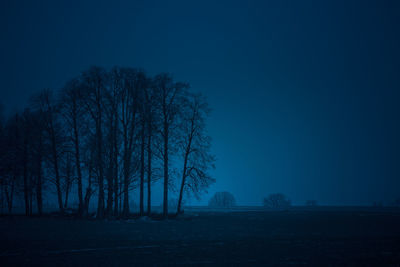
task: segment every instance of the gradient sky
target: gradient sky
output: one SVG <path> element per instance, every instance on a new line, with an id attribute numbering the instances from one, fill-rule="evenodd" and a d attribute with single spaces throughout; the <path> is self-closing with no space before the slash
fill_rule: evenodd
<path id="1" fill-rule="evenodd" d="M 214 175 L 218 182 L 209 189 L 210 194 L 219 191 L 231 191 L 241 205 L 260 205 L 263 196 L 276 192 L 283 192 L 296 204 L 302 204 L 308 199 L 315 199 L 322 204 L 366 205 L 376 201 L 389 202 L 400 196 L 399 148 L 400 80 L 400 1 L 151 1 L 31 1 L 3 0 L 0 4 L 0 100 L 9 112 L 21 109 L 31 94 L 45 88 L 59 89 L 66 81 L 92 65 L 98 65 L 109 68 L 115 65 L 141 67 L 151 74 L 167 71 L 173 73 L 176 79 L 190 82 L 193 89 L 206 94 L 213 110 L 208 129 L 213 139 L 213 151 L 218 159 Z M 210 196 L 206 194 L 200 202 L 192 200 L 192 204 L 205 204 Z"/>

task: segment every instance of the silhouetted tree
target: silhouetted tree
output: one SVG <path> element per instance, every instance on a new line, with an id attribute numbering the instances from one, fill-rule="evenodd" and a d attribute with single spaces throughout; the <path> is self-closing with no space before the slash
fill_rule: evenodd
<path id="1" fill-rule="evenodd" d="M 103 151 L 104 147 L 103 140 L 103 121 L 104 117 L 103 110 L 104 97 L 106 93 L 108 79 L 106 71 L 102 68 L 97 67 L 93 67 L 82 74 L 82 79 L 84 90 L 84 102 L 86 109 L 90 116 L 94 124 L 95 131 L 96 155 L 96 169 L 98 189 L 98 193 L 97 218 L 103 218 L 105 214 L 104 191 L 104 156 Z"/>
<path id="2" fill-rule="evenodd" d="M 37 108 L 38 112 L 42 118 L 45 132 L 45 138 L 49 147 L 50 155 L 49 161 L 50 161 L 53 168 L 55 178 L 54 183 L 56 187 L 59 209 L 62 214 L 64 210 L 62 198 L 62 187 L 60 171 L 60 158 L 63 151 L 63 147 L 65 140 L 63 134 L 63 130 L 61 126 L 60 116 L 59 111 L 60 111 L 60 107 L 56 102 L 53 92 L 47 89 L 42 91 L 39 95 L 35 97 L 33 101 Z"/>
<path id="3" fill-rule="evenodd" d="M 27 108 L 23 113 L 22 116 L 21 121 L 20 119 L 21 124 L 20 126 L 22 131 L 21 132 L 23 141 L 22 142 L 22 155 L 23 177 L 23 189 L 24 195 L 25 211 L 25 215 L 27 216 L 31 214 L 30 203 L 30 199 L 31 189 L 30 191 L 31 184 L 29 180 L 29 172 L 28 168 L 29 160 L 29 147 L 30 131 L 29 127 L 30 119 L 30 112 Z"/>
<path id="4" fill-rule="evenodd" d="M 287 208 L 291 206 L 291 204 L 290 200 L 286 198 L 286 196 L 280 193 L 275 193 L 277 194 L 270 194 L 268 197 L 264 198 L 263 203 L 265 207 L 272 208 Z"/>
<path id="5" fill-rule="evenodd" d="M 158 94 L 157 97 L 160 104 L 160 121 L 161 149 L 159 149 L 163 160 L 163 175 L 164 179 L 163 194 L 163 215 L 166 219 L 168 215 L 168 186 L 170 182 L 169 179 L 169 159 L 171 151 L 170 152 L 171 143 L 176 134 L 176 130 L 179 119 L 180 111 L 181 97 L 188 87 L 188 84 L 184 83 L 178 83 L 174 82 L 171 76 L 167 74 L 160 74 L 155 77 L 154 82 Z"/>
<path id="6" fill-rule="evenodd" d="M 74 152 L 76 173 L 77 177 L 78 192 L 78 213 L 81 217 L 83 213 L 83 178 L 81 166 L 82 165 L 81 154 L 81 137 L 83 133 L 84 114 L 82 85 L 78 79 L 73 79 L 67 83 L 61 92 L 62 111 L 65 121 L 67 125 L 67 131 L 69 131 L 70 138 Z"/>
<path id="7" fill-rule="evenodd" d="M 129 214 L 129 187 L 132 181 L 132 177 L 131 177 L 133 169 L 132 164 L 132 159 L 134 151 L 135 136 L 138 117 L 138 95 L 140 74 L 135 69 L 122 69 L 122 85 L 120 95 L 121 106 L 120 115 L 120 121 L 122 128 L 123 156 L 123 173 L 124 177 L 123 186 L 123 195 L 124 195 L 122 216 L 127 217 Z"/>
<path id="8" fill-rule="evenodd" d="M 15 194 L 22 171 L 21 172 L 22 156 L 22 146 L 21 121 L 20 115 L 17 113 L 10 117 L 5 124 L 3 136 L 4 140 L 3 146 L 6 152 L 4 155 L 2 163 L 3 165 L 2 186 L 7 204 L 8 212 L 10 214 L 12 213 L 13 203 Z"/>
<path id="9" fill-rule="evenodd" d="M 29 129 L 31 137 L 31 156 L 30 154 L 32 165 L 32 177 L 36 178 L 32 186 L 35 186 L 36 192 L 35 191 L 37 204 L 38 214 L 41 215 L 43 211 L 43 186 L 44 182 L 43 171 L 43 165 L 45 156 L 44 141 L 44 124 L 39 112 L 32 112 L 30 119 L 30 129 Z"/>
<path id="10" fill-rule="evenodd" d="M 227 192 L 218 192 L 214 194 L 214 195 L 209 201 L 208 205 L 210 206 L 208 207 L 219 208 L 228 208 L 236 206 L 236 201 L 234 197 L 231 193 Z"/>
<path id="11" fill-rule="evenodd" d="M 200 95 L 194 95 L 190 94 L 184 97 L 182 108 L 183 112 L 181 126 L 180 128 L 181 132 L 180 136 L 179 147 L 183 160 L 182 178 L 181 182 L 177 207 L 177 213 L 181 213 L 181 207 L 184 191 L 193 192 L 197 197 L 200 192 L 207 189 L 211 183 L 215 181 L 208 173 L 209 168 L 213 168 L 215 159 L 213 155 L 210 154 L 210 137 L 205 134 L 205 120 L 209 112 L 209 108 L 204 98 Z"/>
<path id="12" fill-rule="evenodd" d="M 145 158 L 146 136 L 146 120 L 148 119 L 148 115 L 146 114 L 147 110 L 147 105 L 148 98 L 146 96 L 150 83 L 143 72 L 138 72 L 138 80 L 137 84 L 138 88 L 139 111 L 140 121 L 140 188 L 140 193 L 139 204 L 140 216 L 144 216 L 144 194 L 145 162 Z"/>
<path id="13" fill-rule="evenodd" d="M 144 216 L 145 186 L 147 182 L 147 214 L 151 213 L 151 185 L 163 176 L 163 216 L 168 217 L 168 190 L 178 174 L 177 164 L 171 164 L 171 159 L 182 161 L 179 197 L 176 201 L 177 211 L 181 211 L 184 193 L 193 193 L 196 197 L 214 181 L 208 174 L 209 169 L 213 167 L 214 158 L 210 153 L 210 139 L 205 132 L 205 120 L 208 110 L 205 99 L 188 93 L 189 84 L 176 82 L 167 74 L 160 74 L 153 78 L 148 78 L 142 70 L 116 67 L 109 71 L 99 67 L 93 67 L 66 83 L 62 90 L 56 94 L 47 88 L 31 99 L 31 106 L 22 113 L 14 115 L 5 121 L 0 118 L 0 177 L 1 205 L 7 203 L 9 213 L 12 212 L 14 198 L 22 196 L 24 201 L 26 215 L 32 215 L 35 196 L 38 215 L 42 214 L 44 190 L 48 188 L 47 182 L 54 184 L 59 209 L 62 214 L 76 188 L 78 203 L 78 214 L 86 217 L 89 213 L 89 206 L 92 196 L 97 195 L 97 218 L 122 215 L 124 217 L 129 217 L 130 192 L 138 186 L 139 192 L 139 214 Z"/>
<path id="14" fill-rule="evenodd" d="M 157 113 L 155 112 L 158 108 L 157 106 L 158 102 L 156 100 L 157 92 L 157 88 L 154 84 L 152 80 L 148 79 L 148 85 L 144 91 L 144 97 L 145 101 L 144 108 L 145 122 L 147 127 L 146 131 L 147 141 L 147 214 L 150 215 L 151 213 L 151 185 L 154 180 L 156 180 L 152 177 L 153 173 L 152 169 L 153 153 L 153 143 L 157 142 L 154 136 L 158 129 L 158 120 Z"/>

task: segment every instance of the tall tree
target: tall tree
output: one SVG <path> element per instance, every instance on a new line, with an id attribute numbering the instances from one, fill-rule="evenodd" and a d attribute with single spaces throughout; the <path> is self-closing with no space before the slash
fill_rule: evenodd
<path id="1" fill-rule="evenodd" d="M 43 209 L 43 186 L 44 182 L 43 177 L 43 167 L 42 167 L 44 160 L 44 150 L 43 139 L 44 131 L 43 122 L 38 111 L 32 114 L 31 132 L 33 137 L 32 140 L 32 152 L 31 159 L 34 165 L 33 168 L 33 172 L 36 178 L 35 184 L 36 190 L 35 194 L 36 194 L 37 207 L 39 215 L 42 215 Z"/>
<path id="2" fill-rule="evenodd" d="M 122 215 L 126 218 L 129 214 L 129 187 L 131 182 L 132 164 L 132 160 L 134 149 L 134 138 L 136 129 L 138 109 L 138 105 L 137 98 L 138 92 L 136 84 L 137 75 L 137 71 L 133 69 L 121 69 L 123 80 L 123 85 L 121 89 L 120 96 L 121 109 L 120 112 L 120 121 L 122 128 L 123 156 L 123 174 L 124 178 L 123 183 L 123 208 Z"/>
<path id="3" fill-rule="evenodd" d="M 60 212 L 63 213 L 64 209 L 62 197 L 62 188 L 60 170 L 60 156 L 63 151 L 62 147 L 64 142 L 63 130 L 61 129 L 59 111 L 59 105 L 57 104 L 52 92 L 51 90 L 45 89 L 36 97 L 34 101 L 37 106 L 38 110 L 43 121 L 47 139 L 50 147 L 50 161 L 53 166 L 54 176 L 55 174 L 55 179 L 54 183 L 56 187 L 58 204 Z"/>
<path id="4" fill-rule="evenodd" d="M 23 188 L 24 196 L 25 210 L 25 214 L 26 216 L 30 215 L 30 210 L 31 212 L 29 198 L 30 200 L 30 185 L 28 175 L 29 175 L 28 171 L 29 157 L 29 147 L 30 131 L 29 127 L 30 119 L 30 111 L 26 109 L 23 113 L 22 120 L 20 120 L 21 124 L 23 139 L 23 146 L 22 144 L 23 150 L 22 156 L 23 174 Z"/>
<path id="5" fill-rule="evenodd" d="M 151 185 L 154 180 L 152 176 L 153 174 L 152 170 L 153 152 L 153 143 L 156 141 L 153 137 L 157 129 L 156 127 L 157 123 L 156 111 L 157 109 L 156 105 L 159 104 L 155 100 L 157 87 L 154 85 L 153 80 L 148 79 L 148 85 L 144 91 L 144 102 L 145 100 L 144 108 L 147 142 L 147 186 L 147 214 L 150 215 L 151 213 Z"/>
<path id="6" fill-rule="evenodd" d="M 82 75 L 85 91 L 84 101 L 87 112 L 89 113 L 94 123 L 95 127 L 96 152 L 96 163 L 98 187 L 98 195 L 97 218 L 103 218 L 105 214 L 104 191 L 104 170 L 103 137 L 103 107 L 104 97 L 107 86 L 107 72 L 102 68 L 96 67 L 92 67 Z"/>
<path id="7" fill-rule="evenodd" d="M 2 185 L 7 204 L 8 212 L 10 214 L 12 213 L 14 198 L 18 181 L 21 174 L 21 167 L 22 159 L 21 155 L 22 147 L 22 137 L 20 126 L 21 116 L 17 113 L 8 119 L 5 125 L 4 132 L 4 148 L 7 153 L 4 157 L 3 166 L 3 174 Z"/>
<path id="8" fill-rule="evenodd" d="M 150 80 L 145 77 L 144 72 L 139 72 L 138 75 L 139 98 L 140 104 L 139 106 L 140 110 L 140 198 L 139 203 L 140 209 L 140 216 L 144 216 L 144 194 L 145 172 L 145 160 L 146 138 L 146 130 L 147 120 L 149 117 L 147 113 L 149 108 L 147 108 L 148 104 L 147 102 L 148 98 L 147 96 L 150 84 Z"/>
<path id="9" fill-rule="evenodd" d="M 108 194 L 107 199 L 107 207 L 106 212 L 107 216 L 118 215 L 118 185 L 119 181 L 118 176 L 118 170 L 119 142 L 118 144 L 119 128 L 119 96 L 122 85 L 122 80 L 120 68 L 115 67 L 111 70 L 110 77 L 110 89 L 107 93 L 106 97 L 105 108 L 107 120 L 107 159 L 107 190 Z"/>
<path id="10" fill-rule="evenodd" d="M 82 125 L 84 121 L 83 97 L 82 86 L 79 79 L 71 79 L 65 86 L 62 91 L 61 95 L 62 109 L 62 113 L 64 117 L 70 131 L 70 138 L 73 144 L 75 163 L 77 179 L 78 191 L 78 213 L 81 217 L 83 213 L 84 202 L 83 204 L 83 188 L 82 181 L 83 181 L 81 165 L 82 165 L 81 154 L 81 145 Z"/>
<path id="11" fill-rule="evenodd" d="M 205 120 L 209 113 L 209 108 L 204 98 L 200 95 L 196 95 L 190 94 L 184 99 L 182 121 L 180 128 L 181 132 L 179 144 L 181 155 L 183 159 L 182 177 L 179 194 L 177 209 L 178 215 L 181 211 L 183 197 L 184 191 L 192 192 L 196 196 L 203 190 L 207 189 L 208 186 L 215 181 L 208 173 L 209 168 L 214 168 L 215 157 L 210 152 L 210 137 L 206 135 L 205 128 Z"/>
<path id="12" fill-rule="evenodd" d="M 161 148 L 161 152 L 163 164 L 163 175 L 164 179 L 163 192 L 163 215 L 166 219 L 168 215 L 168 187 L 170 182 L 169 179 L 169 168 L 170 150 L 171 142 L 174 138 L 176 134 L 175 130 L 179 119 L 180 110 L 179 106 L 182 94 L 184 93 L 189 86 L 185 83 L 175 83 L 170 74 L 161 74 L 156 76 L 154 81 L 157 88 L 158 96 L 158 100 L 160 104 L 160 115 L 161 123 L 160 132 L 162 140 Z"/>

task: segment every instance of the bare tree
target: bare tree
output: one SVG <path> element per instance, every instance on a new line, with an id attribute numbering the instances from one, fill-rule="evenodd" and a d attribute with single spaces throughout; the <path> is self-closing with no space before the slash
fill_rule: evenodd
<path id="1" fill-rule="evenodd" d="M 22 116 L 22 120 L 20 120 L 21 124 L 22 131 L 21 131 L 23 138 L 23 146 L 22 144 L 23 150 L 22 156 L 23 174 L 23 188 L 24 196 L 25 210 L 25 214 L 26 216 L 31 215 L 30 203 L 29 198 L 30 200 L 30 182 L 28 177 L 29 173 L 28 174 L 29 154 L 29 147 L 30 131 L 29 127 L 30 119 L 30 111 L 26 108 Z"/>
<path id="2" fill-rule="evenodd" d="M 62 189 L 60 171 L 60 156 L 63 151 L 62 147 L 64 140 L 60 123 L 59 112 L 59 105 L 57 105 L 53 95 L 52 91 L 45 89 L 33 100 L 37 107 L 41 117 L 42 118 L 47 139 L 49 143 L 51 154 L 50 160 L 53 167 L 55 178 L 54 185 L 55 183 L 57 194 L 57 198 L 60 212 L 63 213 L 64 211 L 62 197 Z"/>
<path id="3" fill-rule="evenodd" d="M 104 191 L 104 175 L 103 142 L 103 107 L 104 97 L 107 85 L 107 74 L 104 69 L 97 67 L 93 67 L 82 74 L 83 85 L 85 89 L 84 100 L 86 110 L 90 115 L 94 123 L 95 127 L 96 152 L 96 163 L 98 186 L 98 195 L 97 218 L 103 218 L 105 214 Z"/>
<path id="4" fill-rule="evenodd" d="M 162 140 L 161 148 L 160 150 L 163 162 L 163 174 L 164 178 L 163 193 L 163 215 L 165 219 L 168 215 L 168 196 L 169 174 L 169 162 L 171 141 L 175 134 L 179 117 L 179 110 L 180 112 L 179 104 L 180 98 L 183 93 L 189 86 L 185 83 L 175 83 L 169 74 L 158 74 L 154 80 L 158 95 L 158 100 L 160 104 L 160 117 L 161 123 L 160 132 Z"/>
<path id="5" fill-rule="evenodd" d="M 218 192 L 214 194 L 214 195 L 209 201 L 209 207 L 220 208 L 230 208 L 236 206 L 236 201 L 234 197 L 231 193 L 227 192 Z"/>
<path id="6" fill-rule="evenodd" d="M 73 79 L 67 83 L 65 87 L 64 87 L 61 95 L 62 109 L 62 113 L 64 117 L 70 131 L 70 138 L 73 144 L 74 153 L 75 159 L 75 165 L 77 178 L 78 190 L 78 213 L 81 217 L 83 213 L 83 198 L 82 171 L 81 167 L 82 163 L 81 156 L 81 141 L 82 129 L 81 125 L 84 123 L 84 119 L 83 98 L 82 86 L 79 79 Z"/>
<path id="7" fill-rule="evenodd" d="M 18 180 L 21 175 L 22 151 L 22 137 L 20 125 L 21 125 L 21 117 L 18 113 L 10 117 L 6 123 L 4 129 L 4 141 L 3 146 L 7 153 L 4 157 L 2 162 L 3 164 L 2 188 L 4 193 L 7 204 L 8 212 L 10 214 L 12 213 L 14 198 L 18 184 Z"/>
<path id="8" fill-rule="evenodd" d="M 129 187 L 131 183 L 132 165 L 132 160 L 134 149 L 135 136 L 138 113 L 138 72 L 133 69 L 122 69 L 123 81 L 120 96 L 121 105 L 120 116 L 120 121 L 122 128 L 123 156 L 123 173 L 124 177 L 123 186 L 123 208 L 122 215 L 126 218 L 129 214 Z"/>
<path id="9" fill-rule="evenodd" d="M 158 108 L 158 102 L 156 101 L 157 93 L 157 88 L 154 84 L 152 80 L 148 79 L 148 85 L 144 91 L 144 95 L 145 101 L 144 110 L 147 132 L 146 130 L 147 142 L 147 202 L 147 214 L 150 215 L 151 213 L 151 189 L 152 183 L 156 180 L 153 176 L 153 166 L 152 162 L 154 153 L 153 152 L 153 143 L 156 143 L 155 134 L 158 129 L 158 119 L 156 111 Z"/>
<path id="10" fill-rule="evenodd" d="M 149 112 L 149 107 L 150 103 L 146 102 L 150 100 L 149 95 L 149 88 L 150 84 L 149 79 L 148 80 L 143 72 L 139 72 L 138 78 L 139 82 L 138 84 L 139 88 L 139 96 L 138 94 L 140 105 L 139 104 L 140 118 L 140 199 L 139 203 L 140 211 L 140 216 L 144 216 L 144 186 L 145 180 L 144 182 L 145 174 L 145 158 L 146 138 L 146 134 L 151 134 L 151 132 L 147 132 L 148 129 L 147 125 L 147 121 L 151 115 L 146 113 Z M 150 145 L 150 158 L 151 156 L 151 143 Z M 151 165 L 151 158 L 150 163 Z M 150 139 L 151 142 L 151 136 Z"/>
<path id="11" fill-rule="evenodd" d="M 107 218 L 113 215 L 118 216 L 118 174 L 119 174 L 118 170 L 119 142 L 118 144 L 119 136 L 119 100 L 122 84 L 122 80 L 120 68 L 114 67 L 111 71 L 109 76 L 110 78 L 110 87 L 108 91 L 106 91 L 104 107 L 106 118 L 106 133 L 107 137 L 105 141 L 105 146 L 107 158 L 106 176 L 107 182 L 107 205 L 106 212 Z"/>
<path id="12" fill-rule="evenodd" d="M 35 186 L 35 190 L 38 213 L 40 216 L 43 211 L 43 187 L 44 181 L 43 176 L 43 172 L 44 152 L 45 154 L 44 145 L 44 124 L 39 112 L 33 112 L 31 115 L 30 120 L 31 144 L 31 152 L 30 159 L 32 163 L 32 175 L 36 178 L 32 186 Z"/>
<path id="13" fill-rule="evenodd" d="M 197 198 L 200 192 L 207 189 L 211 183 L 216 181 L 209 175 L 208 171 L 210 168 L 214 168 L 215 157 L 210 154 L 210 137 L 205 134 L 205 120 L 209 113 L 209 108 L 203 96 L 190 94 L 184 99 L 182 107 L 184 110 L 181 125 L 181 139 L 179 143 L 180 150 L 183 160 L 182 178 L 177 206 L 177 214 L 181 212 L 182 201 L 184 192 L 186 191 L 194 193 Z"/>
<path id="14" fill-rule="evenodd" d="M 181 174 L 179 197 L 176 201 L 178 214 L 181 210 L 184 194 L 194 194 L 197 198 L 213 181 L 208 172 L 213 166 L 214 158 L 210 153 L 210 139 L 205 132 L 205 119 L 208 113 L 208 108 L 203 97 L 188 94 L 188 84 L 175 82 L 169 74 L 161 74 L 152 79 L 148 78 L 142 70 L 115 67 L 110 71 L 97 67 L 93 67 L 66 83 L 58 95 L 47 89 L 31 99 L 32 108 L 9 118 L 5 124 L 0 118 L 0 203 L 6 203 L 11 214 L 14 197 L 23 197 L 25 205 L 25 214 L 32 215 L 35 196 L 39 215 L 43 212 L 43 197 L 49 181 L 55 185 L 58 207 L 62 214 L 67 207 L 77 184 L 78 213 L 81 217 L 89 214 L 89 204 L 92 196 L 97 195 L 97 218 L 122 215 L 124 217 L 129 217 L 130 195 L 134 188 L 138 188 L 140 215 L 145 215 L 145 188 L 147 182 L 147 214 L 151 214 L 151 185 L 159 179 L 163 177 L 163 216 L 168 217 L 168 191 L 175 188 L 177 173 Z M 183 167 L 179 173 L 175 160 L 181 160 Z"/>
<path id="15" fill-rule="evenodd" d="M 284 194 L 280 193 L 276 193 L 274 194 L 270 194 L 268 197 L 264 198 L 263 203 L 265 207 L 276 209 L 285 208 L 287 208 L 291 206 L 291 202 Z"/>

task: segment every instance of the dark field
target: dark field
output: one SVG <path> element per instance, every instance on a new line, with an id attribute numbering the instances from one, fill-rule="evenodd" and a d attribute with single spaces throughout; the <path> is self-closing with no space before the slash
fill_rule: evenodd
<path id="1" fill-rule="evenodd" d="M 400 266 L 400 213 L 391 211 L 345 210 L 341 211 L 305 210 L 268 212 L 257 211 L 235 212 L 188 212 L 180 218 L 160 221 L 146 219 L 123 221 L 99 221 L 77 220 L 65 218 L 47 218 L 1 217 L 0 222 L 1 243 L 0 248 L 0 266 L 19 265 L 77 266 L 100 265 L 104 266 L 139 265 L 232 265 L 240 266 L 250 265 L 308 265 L 331 266 Z"/>

